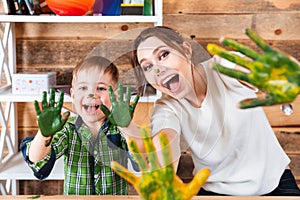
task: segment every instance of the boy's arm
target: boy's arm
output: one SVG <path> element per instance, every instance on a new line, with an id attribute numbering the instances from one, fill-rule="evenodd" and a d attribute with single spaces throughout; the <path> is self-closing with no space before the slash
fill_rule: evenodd
<path id="1" fill-rule="evenodd" d="M 32 170 L 35 177 L 41 180 L 46 179 L 50 174 L 52 170 L 56 160 L 56 153 L 55 153 L 53 148 L 51 148 L 51 153 L 50 153 L 41 160 L 37 162 L 31 162 L 28 156 L 28 150 L 33 140 L 33 137 L 27 137 L 21 141 L 20 148 L 21 151 L 23 155 L 25 161 Z"/>
<path id="2" fill-rule="evenodd" d="M 49 152 L 51 148 L 51 145 L 46 146 L 50 139 L 50 137 L 44 137 L 39 130 L 36 135 L 32 141 L 28 151 L 28 156 L 30 161 L 32 162 L 36 162 L 44 158 Z"/>

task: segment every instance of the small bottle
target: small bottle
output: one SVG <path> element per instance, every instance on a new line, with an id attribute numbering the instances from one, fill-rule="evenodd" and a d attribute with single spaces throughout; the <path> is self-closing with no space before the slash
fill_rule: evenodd
<path id="1" fill-rule="evenodd" d="M 144 0 L 144 6 L 143 10 L 144 16 L 152 16 L 153 14 L 153 5 L 152 0 Z"/>

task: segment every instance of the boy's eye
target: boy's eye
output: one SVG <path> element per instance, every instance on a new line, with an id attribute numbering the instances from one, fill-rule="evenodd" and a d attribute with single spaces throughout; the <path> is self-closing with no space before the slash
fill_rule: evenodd
<path id="1" fill-rule="evenodd" d="M 143 69 L 145 72 L 150 70 L 151 69 L 153 65 L 152 64 L 148 64 L 144 66 L 143 65 Z"/>
<path id="2" fill-rule="evenodd" d="M 77 89 L 82 90 L 84 90 L 82 91 L 87 90 L 87 87 L 86 86 L 82 86 Z"/>

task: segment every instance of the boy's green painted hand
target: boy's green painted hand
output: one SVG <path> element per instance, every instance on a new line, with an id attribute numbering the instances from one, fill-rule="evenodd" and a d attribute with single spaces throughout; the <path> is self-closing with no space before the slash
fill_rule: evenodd
<path id="1" fill-rule="evenodd" d="M 172 155 L 168 138 L 164 132 L 160 132 L 159 135 L 160 143 L 162 148 L 163 160 L 165 167 L 160 166 L 151 137 L 150 132 L 143 126 L 141 130 L 146 153 L 145 157 L 139 150 L 136 143 L 133 139 L 129 139 L 129 148 L 132 154 L 139 166 L 141 171 L 141 176 L 137 176 L 115 161 L 111 165 L 112 169 L 122 177 L 132 184 L 142 199 L 157 200 L 186 200 L 190 199 L 197 194 L 199 190 L 206 181 L 210 174 L 210 170 L 205 168 L 198 172 L 190 183 L 183 183 L 181 179 L 176 174 L 172 164 Z"/>
<path id="2" fill-rule="evenodd" d="M 246 33 L 264 52 L 260 54 L 250 48 L 230 39 L 222 39 L 222 44 L 242 53 L 247 57 L 243 58 L 224 49 L 214 44 L 208 44 L 207 49 L 211 54 L 216 54 L 228 60 L 246 68 L 251 72 L 245 73 L 237 70 L 224 67 L 218 64 L 214 65 L 214 68 L 224 74 L 229 76 L 249 83 L 266 93 L 265 97 L 250 99 L 246 99 L 240 102 L 239 108 L 248 108 L 260 106 L 268 106 L 278 104 L 283 104 L 292 102 L 300 92 L 300 67 L 298 62 L 294 58 L 283 52 L 274 49 L 269 45 L 258 35 L 250 29 L 246 29 Z"/>
<path id="3" fill-rule="evenodd" d="M 118 126 L 123 127 L 127 127 L 131 121 L 133 117 L 134 111 L 139 99 L 138 95 L 136 96 L 132 105 L 130 105 L 130 87 L 126 87 L 126 93 L 125 100 L 123 100 L 123 87 L 121 83 L 119 83 L 118 86 L 118 100 L 115 98 L 113 90 L 111 86 L 109 86 L 109 93 L 112 106 L 112 111 L 109 110 L 106 106 L 102 104 L 100 107 L 102 111 L 108 118 L 111 123 Z"/>
<path id="4" fill-rule="evenodd" d="M 50 143 L 54 134 L 60 130 L 62 129 L 68 118 L 70 114 L 70 112 L 69 111 L 65 112 L 61 117 L 61 110 L 63 105 L 64 93 L 60 92 L 59 100 L 56 106 L 55 103 L 55 92 L 54 88 L 51 88 L 50 91 L 49 104 L 47 101 L 47 92 L 45 91 L 43 92 L 42 103 L 42 110 L 40 109 L 38 101 L 34 101 L 34 104 L 37 116 L 38 125 L 42 135 L 46 137 L 51 137 L 49 141 L 45 146 L 49 146 Z"/>

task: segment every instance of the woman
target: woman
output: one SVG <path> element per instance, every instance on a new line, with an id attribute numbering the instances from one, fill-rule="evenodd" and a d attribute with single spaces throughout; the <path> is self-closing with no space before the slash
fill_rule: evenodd
<path id="1" fill-rule="evenodd" d="M 180 154 L 180 136 L 184 139 L 187 144 L 185 148 L 189 148 L 194 162 L 196 172 L 203 168 L 211 169 L 211 174 L 203 188 L 199 191 L 199 195 L 203 194 L 220 195 L 300 195 L 299 189 L 289 168 L 290 160 L 278 142 L 265 114 L 261 107 L 243 110 L 239 109 L 236 105 L 243 99 L 256 97 L 255 91 L 235 79 L 223 75 L 212 69 L 213 63 L 217 62 L 230 68 L 236 68 L 235 64 L 218 57 L 214 57 L 202 62 L 198 62 L 196 53 L 190 41 L 184 38 L 176 31 L 166 27 L 154 27 L 143 30 L 134 42 L 134 61 L 136 67 L 140 67 L 146 80 L 156 89 L 162 93 L 161 99 L 156 100 L 151 120 L 153 139 L 155 143 L 156 139 L 155 135 L 162 130 L 167 134 L 171 142 L 175 167 Z M 127 129 L 133 130 L 132 122 Z"/>

